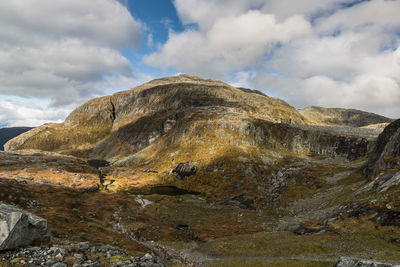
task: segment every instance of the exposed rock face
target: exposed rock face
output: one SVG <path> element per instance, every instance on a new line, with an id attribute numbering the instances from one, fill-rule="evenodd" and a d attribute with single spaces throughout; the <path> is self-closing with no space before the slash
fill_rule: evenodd
<path id="1" fill-rule="evenodd" d="M 375 176 L 380 172 L 389 169 L 396 170 L 400 170 L 400 120 L 396 120 L 384 129 L 384 130 L 379 136 L 376 143 L 372 156 L 363 169 L 363 173 L 365 177 L 371 178 Z"/>
<path id="2" fill-rule="evenodd" d="M 22 210 L 14 206 L 3 203 L 0 203 L 0 250 L 7 250 L 29 245 L 34 241 L 44 241 L 49 238 L 50 232 L 46 220 L 28 212 Z"/>
<path id="3" fill-rule="evenodd" d="M 318 127 L 299 125 L 285 124 L 287 125 L 274 125 L 266 130 L 267 132 L 266 136 L 269 138 L 274 138 L 285 147 L 291 151 L 298 153 L 312 154 L 330 157 L 336 157 L 338 156 L 346 158 L 350 160 L 354 160 L 362 157 L 372 150 L 375 142 L 375 136 L 373 132 L 365 131 L 363 129 L 355 130 L 356 132 L 343 131 L 346 129 L 327 127 Z"/>
<path id="4" fill-rule="evenodd" d="M 356 267 L 354 266 L 361 267 L 396 267 L 400 266 L 400 265 L 396 265 L 381 263 L 373 261 L 360 259 L 348 257 L 341 257 L 339 261 L 336 263 L 335 267 Z"/>
<path id="5" fill-rule="evenodd" d="M 333 108 L 327 108 L 312 106 L 298 111 L 303 115 L 307 123 L 313 125 L 339 126 L 362 127 L 375 124 L 385 123 L 389 123 L 394 120 L 376 114 L 353 109 Z"/>

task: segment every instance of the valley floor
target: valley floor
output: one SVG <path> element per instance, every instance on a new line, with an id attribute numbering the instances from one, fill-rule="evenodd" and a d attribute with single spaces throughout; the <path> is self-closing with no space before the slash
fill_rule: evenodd
<path id="1" fill-rule="evenodd" d="M 169 266 L 203 265 L 216 266 L 333 266 L 340 256 L 352 256 L 389 262 L 400 262 L 400 229 L 395 225 L 381 225 L 373 219 L 388 205 L 396 211 L 399 200 L 390 196 L 398 195 L 395 188 L 384 195 L 356 193 L 366 182 L 360 175 L 360 167 L 364 161 L 352 162 L 342 160 L 308 159 L 307 164 L 292 163 L 284 168 L 303 174 L 295 176 L 282 194 L 272 202 L 261 198 L 249 204 L 240 199 L 216 202 L 201 194 L 172 189 L 138 196 L 133 190 L 122 192 L 110 192 L 102 188 L 96 171 L 79 159 L 55 154 L 23 154 L 0 152 L 3 162 L 0 166 L 0 200 L 17 205 L 48 220 L 54 240 L 68 240 L 72 242 L 88 241 L 97 246 L 111 244 L 120 248 L 132 256 L 141 256 L 146 253 L 153 252 L 163 257 Z M 148 179 L 149 173 L 135 173 Z M 370 205 L 376 210 L 363 208 L 366 204 Z M 357 206 L 350 203 L 363 203 Z M 138 186 L 142 182 L 139 177 Z"/>

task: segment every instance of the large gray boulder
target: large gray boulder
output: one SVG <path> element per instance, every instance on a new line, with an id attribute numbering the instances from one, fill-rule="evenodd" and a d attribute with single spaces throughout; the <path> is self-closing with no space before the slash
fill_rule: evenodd
<path id="1" fill-rule="evenodd" d="M 336 263 L 335 267 L 400 267 L 400 265 L 396 265 L 383 263 L 367 260 L 360 259 L 356 258 L 348 257 L 341 257 L 337 263 Z"/>
<path id="2" fill-rule="evenodd" d="M 18 247 L 30 245 L 34 241 L 44 241 L 49 239 L 50 235 L 50 231 L 46 220 L 33 214 L 23 210 L 15 206 L 0 202 L 0 251 L 13 249 Z"/>

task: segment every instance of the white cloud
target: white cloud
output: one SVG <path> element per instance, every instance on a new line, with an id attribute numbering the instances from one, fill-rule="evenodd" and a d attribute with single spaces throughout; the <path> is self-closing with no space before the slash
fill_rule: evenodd
<path id="1" fill-rule="evenodd" d="M 62 118 L 66 117 L 71 110 L 67 108 L 50 108 L 46 107 L 46 108 L 31 104 L 30 106 L 26 106 L 26 102 L 6 102 L 0 101 L 0 121 L 4 124 L 10 127 L 19 126 L 31 126 L 35 127 L 48 122 L 60 122 L 63 120 Z"/>
<path id="2" fill-rule="evenodd" d="M 137 48 L 142 37 L 142 25 L 134 19 L 126 8 L 115 0 L 95 0 L 91 1 L 69 0 L 34 0 L 28 1 L 16 0 L 14 1 L 0 1 L 0 95 L 7 96 L 12 95 L 26 98 L 25 105 L 32 102 L 29 98 L 36 98 L 47 99 L 51 101 L 52 106 L 79 104 L 91 97 L 101 94 L 107 89 L 108 76 L 134 78 L 129 60 L 121 54 L 124 49 Z M 31 113 L 44 118 L 53 118 L 41 116 L 41 109 L 33 109 Z M 30 108 L 24 110 L 20 107 L 21 115 L 28 115 Z M 64 113 L 58 113 L 55 108 L 53 113 L 59 116 Z M 36 122 L 33 117 L 27 116 Z"/>
<path id="3" fill-rule="evenodd" d="M 397 27 L 399 23 L 400 1 L 396 0 L 374 0 L 361 3 L 350 8 L 340 10 L 336 12 L 328 18 L 321 18 L 316 28 L 319 32 L 339 29 L 346 30 L 352 29 L 356 30 L 360 30 L 360 28 L 371 27 L 382 29 L 393 26 Z"/>
<path id="4" fill-rule="evenodd" d="M 400 116 L 400 15 L 400 0 L 374 0 L 368 1 L 346 0 L 301 0 L 297 1 L 285 0 L 174 0 L 178 15 L 188 29 L 182 33 L 171 33 L 168 41 L 156 52 L 145 58 L 145 62 L 151 65 L 164 68 L 172 67 L 178 71 L 231 80 L 234 85 L 252 87 L 285 99 L 298 107 L 317 105 L 336 107 L 358 108 L 383 114 L 392 117 Z"/>
<path id="5" fill-rule="evenodd" d="M 391 117 L 400 117 L 400 37 L 394 30 L 400 26 L 400 17 L 394 15 L 394 11 L 400 10 L 400 1 L 383 1 L 377 0 L 360 4 L 337 12 L 325 19 L 319 19 L 314 29 L 314 34 L 305 39 L 288 44 L 279 49 L 269 61 L 265 63 L 266 67 L 284 75 L 273 75 L 267 72 L 260 72 L 252 80 L 252 85 L 267 88 L 272 92 L 282 95 L 291 103 L 299 107 L 311 105 L 317 105 L 333 107 L 357 108 L 382 114 Z M 333 31 L 339 27 L 340 33 L 333 35 L 320 35 L 321 31 Z M 384 10 L 388 14 L 385 18 L 381 15 Z"/>
<path id="6" fill-rule="evenodd" d="M 308 34 L 311 28 L 310 24 L 301 16 L 293 16 L 289 18 L 282 23 L 277 23 L 274 16 L 269 14 L 264 14 L 259 11 L 252 10 L 245 13 L 239 16 L 231 17 L 224 17 L 220 19 L 205 33 L 195 30 L 188 30 L 182 33 L 170 33 L 169 39 L 165 45 L 158 51 L 144 58 L 145 63 L 149 64 L 156 67 L 165 68 L 172 67 L 192 73 L 213 77 L 221 76 L 232 70 L 255 64 L 267 53 L 272 50 L 275 45 L 288 42 L 295 38 Z"/>
<path id="7" fill-rule="evenodd" d="M 231 17 L 240 15 L 251 9 L 255 9 L 266 2 L 263 0 L 193 0 L 174 0 L 174 4 L 177 10 L 177 12 L 183 24 L 197 24 L 201 32 L 205 32 L 209 30 L 221 17 Z"/>
<path id="8" fill-rule="evenodd" d="M 286 53 L 286 57 L 282 59 L 280 53 L 276 57 L 274 68 L 287 70 L 287 75 L 275 75 L 265 72 L 261 72 L 250 78 L 249 84 L 260 89 L 268 87 L 271 93 L 283 95 L 289 103 L 302 107 L 313 105 L 318 105 L 328 107 L 336 107 L 355 108 L 374 112 L 391 117 L 400 117 L 400 46 L 397 50 L 371 53 L 361 52 L 352 54 L 350 51 L 358 46 L 353 47 L 352 42 L 337 41 L 341 43 L 347 43 L 345 47 L 339 45 L 341 53 L 336 53 L 334 49 L 328 46 L 338 47 L 336 42 L 327 42 L 323 39 L 315 40 L 315 46 L 298 46 L 294 48 L 289 46 L 280 52 Z M 325 53 L 319 53 L 318 47 L 326 45 Z M 314 51 L 313 60 L 306 55 Z M 353 41 L 358 43 L 357 37 Z"/>
<path id="9" fill-rule="evenodd" d="M 95 0 L 91 1 L 69 0 L 32 0 L 28 1 L 20 0 L 0 1 L 0 22 L 2 26 L 0 32 L 2 43 L 8 43 L 18 45 L 24 44 L 30 46 L 40 46 L 50 40 L 56 40 L 73 38 L 77 38 L 89 44 L 119 48 L 126 46 L 131 46 L 138 45 L 138 36 L 141 30 L 141 24 L 133 18 L 125 7 L 115 0 Z"/>
<path id="10" fill-rule="evenodd" d="M 232 17 L 239 16 L 251 10 L 258 10 L 265 14 L 274 14 L 278 21 L 281 22 L 294 15 L 304 15 L 307 17 L 318 15 L 322 12 L 330 12 L 339 9 L 341 4 L 351 3 L 355 0 L 299 0 L 295 1 L 291 0 L 173 0 L 178 14 L 183 24 L 187 25 L 192 24 L 196 24 L 201 32 L 207 32 L 221 17 Z"/>
<path id="11" fill-rule="evenodd" d="M 304 93 L 304 97 L 314 100 L 316 104 L 324 106 L 331 106 L 333 98 L 335 104 L 340 106 L 351 107 L 366 108 L 373 109 L 395 105 L 397 104 L 400 99 L 400 85 L 393 79 L 388 77 L 377 75 L 359 75 L 349 82 L 342 82 L 336 81 L 324 76 L 314 76 L 308 79 L 302 80 L 302 93 Z M 383 108 L 382 112 L 386 110 Z"/>

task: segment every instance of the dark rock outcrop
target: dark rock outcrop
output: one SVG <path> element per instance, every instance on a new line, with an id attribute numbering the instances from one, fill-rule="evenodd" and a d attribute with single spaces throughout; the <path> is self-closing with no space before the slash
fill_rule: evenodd
<path id="1" fill-rule="evenodd" d="M 400 169 L 400 120 L 396 120 L 387 126 L 384 130 L 379 136 L 376 143 L 372 156 L 363 168 L 362 172 L 366 178 L 372 178 L 376 176 L 381 171 L 388 169 Z"/>
<path id="2" fill-rule="evenodd" d="M 0 202 L 0 251 L 13 249 L 19 247 L 30 245 L 34 241 L 44 241 L 49 239 L 50 233 L 46 220 L 42 218 L 11 205 Z"/>
<path id="3" fill-rule="evenodd" d="M 292 232 L 298 235 L 302 235 L 315 234 L 325 231 L 326 231 L 326 227 L 325 226 L 313 227 L 309 227 L 301 225 L 299 226 L 297 226 L 293 229 L 288 229 L 293 231 Z"/>
<path id="4" fill-rule="evenodd" d="M 186 177 L 190 176 L 195 175 L 197 171 L 197 167 L 190 162 L 185 162 L 187 163 L 180 163 L 173 169 L 172 169 L 171 173 L 176 175 L 179 179 L 183 180 L 187 178 Z"/>

